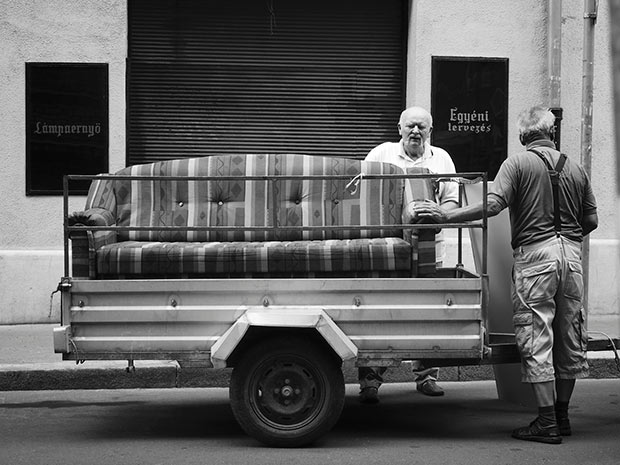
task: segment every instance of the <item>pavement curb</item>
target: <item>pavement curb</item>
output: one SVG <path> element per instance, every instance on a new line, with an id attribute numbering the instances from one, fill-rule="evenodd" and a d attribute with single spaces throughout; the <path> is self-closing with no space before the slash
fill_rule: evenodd
<path id="1" fill-rule="evenodd" d="M 78 366 L 73 362 L 9 364 L 0 365 L 0 391 L 64 390 L 79 389 L 122 389 L 169 388 L 227 387 L 232 369 L 223 369 L 186 367 L 182 368 L 176 361 L 148 362 L 135 361 L 135 370 L 127 370 L 127 363 L 122 361 L 114 362 L 87 362 Z M 493 365 L 481 365 L 479 366 L 445 367 L 440 369 L 440 382 L 495 380 Z M 620 372 L 613 358 L 590 358 L 590 379 L 619 378 Z M 402 365 L 388 370 L 384 377 L 386 383 L 414 382 L 409 363 L 403 363 Z M 344 364 L 343 371 L 346 383 L 357 383 L 357 370 L 352 364 Z"/>

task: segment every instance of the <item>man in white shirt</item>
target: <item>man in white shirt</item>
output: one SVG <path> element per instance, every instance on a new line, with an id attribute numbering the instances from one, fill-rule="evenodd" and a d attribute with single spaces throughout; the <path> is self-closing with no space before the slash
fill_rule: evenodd
<path id="1" fill-rule="evenodd" d="M 400 142 L 384 142 L 370 151 L 365 160 L 394 164 L 404 170 L 415 167 L 428 169 L 431 173 L 446 174 L 456 172 L 454 164 L 450 156 L 445 150 L 430 145 L 429 140 L 432 129 L 432 117 L 428 111 L 420 107 L 412 107 L 405 109 L 401 114 L 398 127 L 401 138 Z M 386 372 L 386 367 L 363 367 L 359 369 L 360 395 L 360 401 L 364 403 L 378 403 L 378 389 L 383 381 L 382 376 Z M 434 396 L 441 396 L 445 392 L 436 384 L 439 368 L 430 368 L 424 369 L 420 361 L 413 361 L 413 371 L 416 378 L 417 390 L 425 395 Z M 453 182 L 440 182 L 435 184 L 435 201 L 445 209 L 450 210 L 458 207 L 458 185 Z M 436 255 L 438 264 L 442 262 L 445 255 L 445 249 L 443 241 L 443 234 L 439 233 L 436 237 L 437 247 Z M 411 217 L 413 217 L 413 205 L 411 205 Z"/>

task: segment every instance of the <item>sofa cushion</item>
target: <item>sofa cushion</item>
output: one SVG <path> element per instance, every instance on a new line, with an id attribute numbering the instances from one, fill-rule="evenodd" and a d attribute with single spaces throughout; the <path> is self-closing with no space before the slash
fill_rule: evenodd
<path id="1" fill-rule="evenodd" d="M 404 185 L 402 179 L 365 179 L 361 182 L 350 184 L 359 175 L 403 173 L 400 169 L 392 165 L 353 159 L 285 154 L 266 155 L 216 155 L 208 157 L 165 161 L 128 167 L 115 174 L 122 176 L 164 176 L 172 179 L 126 180 L 98 180 L 92 184 L 86 204 L 86 208 L 107 208 L 114 212 L 117 227 L 193 227 L 199 230 L 119 231 L 119 240 L 156 241 L 233 241 L 349 239 L 369 237 L 402 236 L 402 230 L 397 226 L 401 221 Z M 242 227 L 273 227 L 275 222 L 278 227 L 300 226 L 323 227 L 358 225 L 391 225 L 385 229 L 363 230 L 348 228 L 339 230 L 321 229 L 311 230 L 271 229 L 260 231 L 241 230 Z M 315 179 L 292 179 L 275 181 L 268 176 L 290 176 L 315 176 Z M 209 176 L 217 178 L 209 181 L 178 179 L 187 176 Z M 203 229 L 212 226 L 227 227 L 231 229 L 216 231 Z M 326 175 L 341 175 L 341 179 L 320 179 Z M 238 179 L 226 179 L 227 176 L 244 176 Z M 251 175 L 260 179 L 250 180 Z"/>
<path id="2" fill-rule="evenodd" d="M 103 246 L 97 251 L 97 273 L 103 277 L 151 277 L 170 278 L 193 277 L 254 277 L 262 275 L 272 277 L 370 277 L 374 276 L 409 277 L 412 264 L 412 249 L 409 243 L 399 238 L 367 238 L 344 240 L 284 241 L 249 242 L 149 242 L 129 241 Z"/>

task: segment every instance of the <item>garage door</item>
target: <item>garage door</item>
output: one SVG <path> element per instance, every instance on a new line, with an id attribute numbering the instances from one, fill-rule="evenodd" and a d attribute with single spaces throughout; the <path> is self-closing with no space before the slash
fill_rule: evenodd
<path id="1" fill-rule="evenodd" d="M 128 140 L 127 145 L 127 164 L 134 164 L 167 159 L 230 153 L 297 153 L 361 158 L 379 142 L 397 139 L 396 123 L 404 102 L 404 91 L 407 3 L 400 0 L 315 0 L 308 2 L 285 0 L 224 0 L 194 1 L 130 0 L 127 105 Z"/>

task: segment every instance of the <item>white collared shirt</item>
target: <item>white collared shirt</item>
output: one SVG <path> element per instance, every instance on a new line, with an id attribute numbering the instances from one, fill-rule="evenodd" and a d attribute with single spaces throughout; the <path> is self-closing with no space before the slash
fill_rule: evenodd
<path id="1" fill-rule="evenodd" d="M 426 143 L 424 154 L 415 161 L 405 154 L 402 140 L 399 142 L 386 142 L 379 145 L 371 150 L 366 157 L 364 161 L 373 161 L 393 164 L 404 170 L 414 167 L 419 167 L 428 169 L 431 173 L 444 174 L 449 174 L 456 173 L 455 166 L 449 154 L 444 150 Z M 453 182 L 441 182 L 435 199 L 437 203 L 442 204 L 450 201 L 458 203 L 458 184 Z"/>
<path id="2" fill-rule="evenodd" d="M 364 161 L 371 161 L 389 163 L 398 166 L 404 170 L 414 167 L 419 167 L 428 169 L 431 173 L 442 174 L 449 174 L 456 173 L 455 166 L 449 154 L 444 150 L 426 143 L 424 154 L 415 161 L 405 154 L 402 139 L 399 143 L 391 142 L 386 142 L 379 145 L 370 151 Z M 454 202 L 458 203 L 458 184 L 454 182 L 440 182 L 435 201 L 440 204 L 448 202 Z M 440 267 L 446 256 L 443 231 L 436 235 L 436 261 Z"/>

